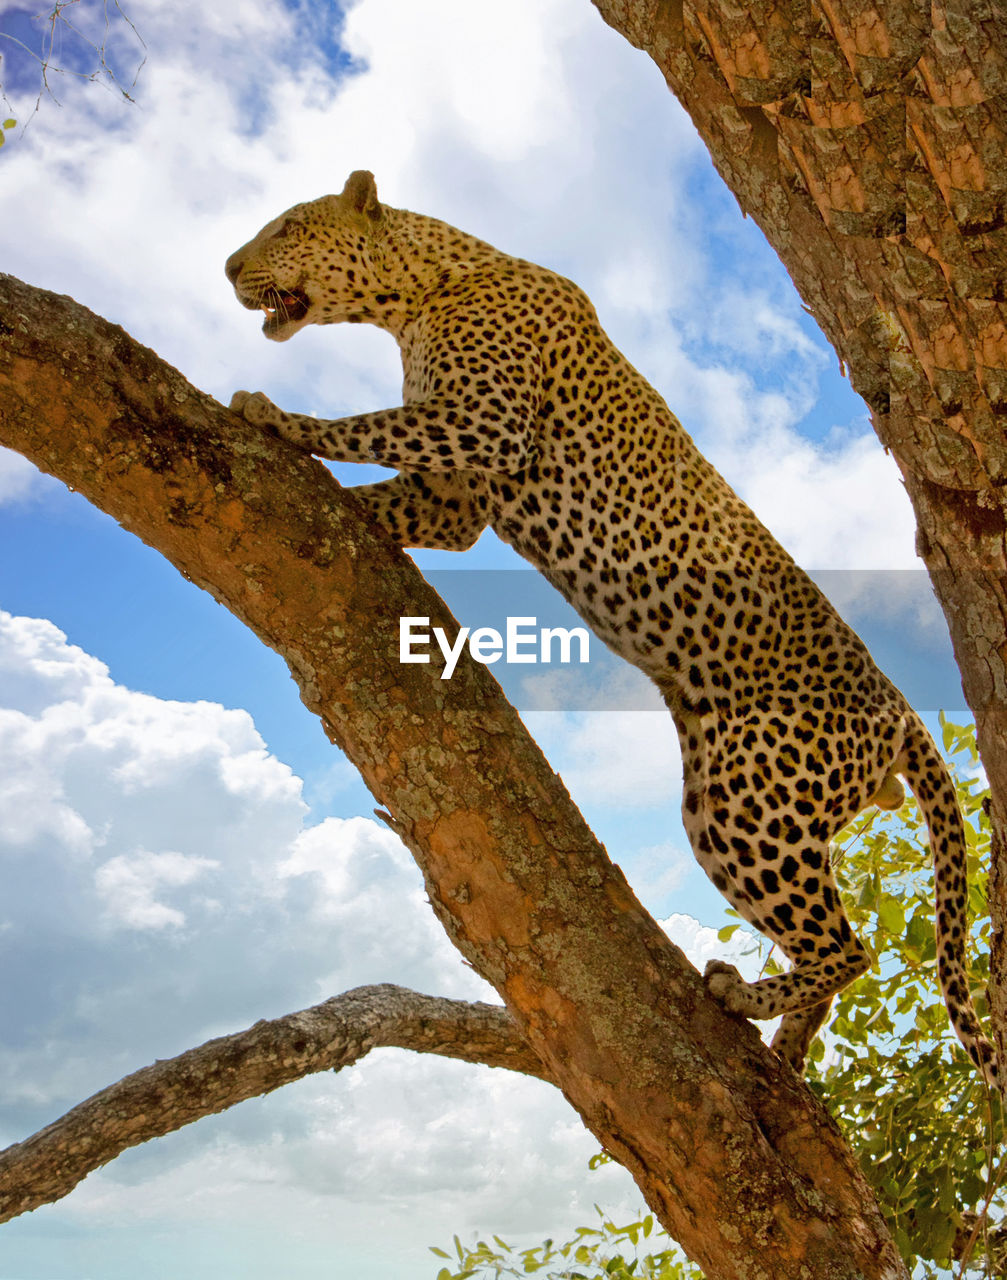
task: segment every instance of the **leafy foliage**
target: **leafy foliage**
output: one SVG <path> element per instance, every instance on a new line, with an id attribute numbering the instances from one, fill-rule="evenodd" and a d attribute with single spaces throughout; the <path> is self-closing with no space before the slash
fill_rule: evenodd
<path id="1" fill-rule="evenodd" d="M 808 1082 L 836 1115 L 886 1213 L 901 1252 L 920 1277 L 937 1276 L 937 1266 L 960 1257 L 977 1221 L 975 1256 L 985 1256 L 984 1242 L 1007 1212 L 996 1155 L 1003 1136 L 1001 1111 L 953 1034 L 937 981 L 933 874 L 926 834 L 917 806 L 910 800 L 895 814 L 874 810 L 862 815 L 836 842 L 836 872 L 854 927 L 876 956 L 876 968 L 838 996 L 826 1038 L 813 1046 Z M 954 725 L 941 717 L 944 751 L 954 759 L 957 795 L 966 819 L 972 950 L 969 960 L 973 999 L 980 1017 L 985 1016 L 990 926 L 986 896 L 990 833 L 986 814 L 987 792 L 979 768 L 974 727 Z M 989 1274 L 1004 1274 L 1000 1263 Z"/>
<path id="2" fill-rule="evenodd" d="M 619 1227 L 596 1206 L 601 1222 L 599 1228 L 579 1227 L 572 1240 L 558 1246 L 549 1238 L 537 1247 L 517 1250 L 496 1235 L 492 1247 L 484 1240 L 466 1248 L 455 1235 L 454 1246 L 459 1270 L 442 1267 L 435 1280 L 465 1280 L 469 1277 L 480 1277 L 484 1280 L 499 1280 L 504 1276 L 521 1277 L 545 1271 L 544 1280 L 660 1280 L 702 1280 L 702 1274 L 688 1262 L 670 1239 L 655 1223 L 651 1214 Z M 453 1262 L 451 1255 L 443 1249 L 431 1248 L 435 1255 Z M 660 1245 L 656 1252 L 647 1252 L 647 1241 L 653 1236 L 653 1245 Z"/>
<path id="3" fill-rule="evenodd" d="M 1007 1159 L 997 1161 L 1004 1131 L 999 1100 L 990 1095 L 952 1032 L 937 980 L 933 873 L 925 826 L 911 797 L 897 813 L 869 810 L 835 841 L 834 865 L 853 926 L 876 956 L 875 968 L 837 997 L 830 1025 L 812 1048 L 807 1080 L 841 1125 L 889 1221 L 896 1243 L 918 1280 L 936 1280 L 954 1260 L 959 1278 L 1007 1275 L 1007 1197 L 1002 1186 Z M 579 1228 L 574 1239 L 560 1246 L 549 1240 L 532 1249 L 516 1250 L 497 1237 L 467 1248 L 455 1237 L 455 1259 L 442 1249 L 431 1250 L 458 1268 L 441 1267 L 436 1280 L 490 1280 L 544 1272 L 545 1280 L 595 1280 L 609 1276 L 639 1280 L 703 1280 L 650 1216 L 619 1228 L 599 1210 L 601 1228 Z M 974 727 L 954 725 L 941 717 L 943 747 L 952 760 L 958 796 L 966 822 L 970 892 L 972 997 L 981 1018 L 985 1015 L 990 925 L 986 897 L 990 836 L 986 808 L 988 796 L 979 767 Z M 781 965 L 762 940 L 752 940 L 762 953 L 765 973 L 780 972 Z M 731 922 L 720 931 L 722 941 L 732 936 L 740 925 Z M 639 1252 L 642 1241 L 656 1252 Z"/>

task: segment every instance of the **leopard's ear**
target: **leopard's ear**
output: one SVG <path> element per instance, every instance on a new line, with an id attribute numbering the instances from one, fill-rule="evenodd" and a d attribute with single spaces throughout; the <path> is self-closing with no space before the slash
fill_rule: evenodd
<path id="1" fill-rule="evenodd" d="M 372 220 L 379 221 L 383 215 L 382 207 L 378 199 L 374 175 L 368 171 L 354 171 L 347 180 L 342 193 L 343 197 L 355 212 L 366 214 Z"/>

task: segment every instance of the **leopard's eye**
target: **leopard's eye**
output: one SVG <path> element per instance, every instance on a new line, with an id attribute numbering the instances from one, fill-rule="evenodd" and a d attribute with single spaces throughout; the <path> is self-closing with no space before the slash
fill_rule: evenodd
<path id="1" fill-rule="evenodd" d="M 272 239 L 278 239 L 285 238 L 290 235 L 298 228 L 299 224 L 293 219 L 288 218 L 282 224 L 273 234 Z"/>

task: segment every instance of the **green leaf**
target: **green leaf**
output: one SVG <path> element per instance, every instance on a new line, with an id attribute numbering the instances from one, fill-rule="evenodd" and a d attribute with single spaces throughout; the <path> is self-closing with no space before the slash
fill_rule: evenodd
<path id="1" fill-rule="evenodd" d="M 880 902 L 878 909 L 879 920 L 883 926 L 891 935 L 902 935 L 905 928 L 905 918 L 903 906 L 896 898 L 890 895 L 885 895 Z"/>
<path id="2" fill-rule="evenodd" d="M 721 927 L 718 931 L 717 937 L 720 942 L 726 942 L 730 940 L 739 927 L 739 924 L 732 924 Z"/>
<path id="3" fill-rule="evenodd" d="M 906 945 L 922 952 L 926 945 L 931 939 L 933 935 L 933 922 L 924 911 L 918 910 L 910 917 L 904 936 Z"/>
<path id="4" fill-rule="evenodd" d="M 14 118 L 10 118 L 3 121 L 2 128 L 5 129 L 12 129 L 16 126 L 17 122 Z"/>
<path id="5" fill-rule="evenodd" d="M 941 1172 L 939 1183 L 939 1190 L 938 1207 L 941 1213 L 950 1217 L 955 1205 L 955 1184 L 950 1168 L 946 1167 Z"/>

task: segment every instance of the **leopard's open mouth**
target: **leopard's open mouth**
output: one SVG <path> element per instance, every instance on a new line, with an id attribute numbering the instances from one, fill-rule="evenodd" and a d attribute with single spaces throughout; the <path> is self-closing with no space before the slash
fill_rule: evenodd
<path id="1" fill-rule="evenodd" d="M 265 313 L 263 331 L 267 337 L 277 336 L 286 326 L 303 321 L 308 312 L 310 304 L 304 290 L 297 289 L 290 291 L 270 287 L 258 305 Z"/>

